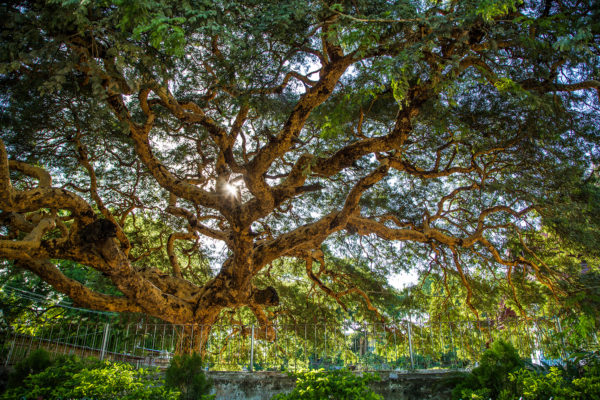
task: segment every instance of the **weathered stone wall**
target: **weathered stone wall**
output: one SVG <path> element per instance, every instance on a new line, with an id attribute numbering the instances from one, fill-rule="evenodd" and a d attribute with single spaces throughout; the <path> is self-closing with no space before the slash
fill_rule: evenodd
<path id="1" fill-rule="evenodd" d="M 377 372 L 382 380 L 372 383 L 371 387 L 386 400 L 449 400 L 453 385 L 460 376 L 460 372 L 452 371 L 414 371 L 408 372 L 391 371 Z M 277 393 L 292 391 L 296 380 L 284 373 L 274 372 L 215 372 L 211 371 L 207 374 L 214 382 L 214 391 L 217 400 L 267 400 Z"/>

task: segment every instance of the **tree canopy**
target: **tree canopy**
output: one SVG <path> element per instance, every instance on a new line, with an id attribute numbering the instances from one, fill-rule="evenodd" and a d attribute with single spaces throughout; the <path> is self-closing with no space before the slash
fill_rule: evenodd
<path id="1" fill-rule="evenodd" d="M 346 311 L 350 301 L 381 320 L 390 316 L 380 305 L 390 301 L 386 276 L 415 268 L 446 292 L 457 290 L 449 281 L 460 283 L 465 305 L 478 314 L 487 290 L 500 290 L 517 311 L 533 290 L 560 296 L 569 290 L 565 283 L 579 278 L 578 263 L 593 263 L 598 255 L 598 195 L 600 67 L 600 6 L 594 0 L 491 0 L 435 1 L 431 0 L 277 1 L 32 0 L 1 3 L 0 91 L 0 253 L 4 267 L 28 269 L 79 305 L 99 310 L 143 312 L 173 323 L 215 323 L 222 311 L 247 307 L 262 324 L 310 294 L 294 285 L 302 279 Z M 68 276 L 64 267 L 75 263 L 98 272 L 119 290 L 105 291 Z"/>

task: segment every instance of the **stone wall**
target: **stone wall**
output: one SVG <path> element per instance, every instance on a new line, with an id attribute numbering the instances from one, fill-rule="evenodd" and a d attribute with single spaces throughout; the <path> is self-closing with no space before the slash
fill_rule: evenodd
<path id="1" fill-rule="evenodd" d="M 408 372 L 392 371 L 377 372 L 382 380 L 370 384 L 372 388 L 387 400 L 450 400 L 450 393 L 454 384 L 460 377 L 460 371 L 443 371 L 412 371 Z M 208 375 L 214 382 L 214 391 L 217 400 L 267 400 L 277 393 L 292 391 L 296 379 L 284 373 L 274 372 L 219 372 L 209 371 Z"/>

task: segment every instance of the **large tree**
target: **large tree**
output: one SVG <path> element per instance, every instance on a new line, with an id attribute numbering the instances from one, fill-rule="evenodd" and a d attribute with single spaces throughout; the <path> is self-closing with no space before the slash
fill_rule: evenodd
<path id="1" fill-rule="evenodd" d="M 222 310 L 248 307 L 262 324 L 282 295 L 265 278 L 288 283 L 300 272 L 344 308 L 349 299 L 360 303 L 380 318 L 385 318 L 364 287 L 365 271 L 379 276 L 415 267 L 458 279 L 465 288 L 466 305 L 473 309 L 473 284 L 485 278 L 505 282 L 517 300 L 512 278 L 533 276 L 557 296 L 563 289 L 556 281 L 565 280 L 528 245 L 527 235 L 545 225 L 568 238 L 577 228 L 559 215 L 562 209 L 593 220 L 597 213 L 569 206 L 582 201 L 572 194 L 594 183 L 599 154 L 598 139 L 600 8 L 593 0 L 344 1 L 186 1 L 151 0 L 33 1 L 2 2 L 0 188 L 1 229 L 0 252 L 5 267 L 27 268 L 82 306 L 102 310 L 143 312 L 173 323 L 213 324 Z M 61 259 L 101 271 L 123 295 L 103 294 L 63 274 Z"/>

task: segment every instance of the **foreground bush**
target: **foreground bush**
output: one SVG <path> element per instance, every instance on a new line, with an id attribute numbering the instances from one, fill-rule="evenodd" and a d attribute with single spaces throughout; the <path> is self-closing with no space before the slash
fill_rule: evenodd
<path id="1" fill-rule="evenodd" d="M 500 340 L 493 343 L 490 349 L 486 350 L 482 356 L 478 367 L 474 368 L 471 373 L 466 376 L 463 383 L 457 385 L 453 391 L 452 396 L 452 400 L 480 400 L 497 399 L 502 391 L 507 390 L 507 387 L 511 386 L 510 373 L 514 372 L 522 368 L 524 364 L 515 348 L 509 343 Z"/>
<path id="2" fill-rule="evenodd" d="M 568 362 L 565 368 L 552 367 L 548 369 L 541 367 L 534 367 L 519 360 L 517 351 L 509 344 L 498 340 L 483 355 L 479 366 L 466 376 L 463 382 L 455 387 L 452 398 L 457 400 L 579 400 L 600 399 L 600 357 L 595 353 L 582 354 L 578 355 Z"/>
<path id="3" fill-rule="evenodd" d="M 574 376 L 570 375 L 563 369 L 552 367 L 547 371 L 537 371 L 524 368 L 514 373 L 510 374 L 510 379 L 514 386 L 514 391 L 506 390 L 500 400 L 545 400 L 549 399 L 560 400 L 581 400 L 600 399 L 600 368 L 593 363 L 584 366 L 581 371 Z"/>
<path id="4" fill-rule="evenodd" d="M 26 358 L 17 363 L 9 376 L 8 383 L 9 392 L 5 396 L 9 393 L 19 393 L 25 389 L 31 383 L 26 379 L 31 376 L 35 376 L 34 383 L 40 387 L 43 392 L 41 396 L 48 397 L 48 393 L 55 387 L 68 379 L 73 375 L 85 369 L 94 369 L 103 366 L 101 362 L 94 358 L 80 359 L 78 357 L 61 355 L 55 358 L 51 358 L 51 354 L 47 351 L 43 349 L 37 349 Z M 11 392 L 10 389 L 16 389 Z"/>
<path id="5" fill-rule="evenodd" d="M 76 357 L 62 357 L 40 372 L 31 374 L 24 378 L 19 386 L 10 388 L 1 396 L 1 400 L 54 399 L 79 399 L 114 400 L 118 399 L 131 400 L 137 399 L 144 400 L 179 400 L 180 392 L 164 386 L 157 370 L 136 369 L 128 364 L 102 362 L 92 359 L 82 360 Z"/>
<path id="6" fill-rule="evenodd" d="M 43 349 L 38 349 L 30 353 L 30 355 L 16 364 L 8 379 L 8 388 L 20 387 L 27 376 L 38 373 L 43 371 L 55 363 L 51 360 L 50 353 Z"/>
<path id="7" fill-rule="evenodd" d="M 295 374 L 297 378 L 296 385 L 293 391 L 287 394 L 279 394 L 273 397 L 272 400 L 322 400 L 326 399 L 345 400 L 383 400 L 383 397 L 377 394 L 368 387 L 368 383 L 379 379 L 376 375 L 370 374 L 366 374 L 359 376 L 349 371 L 345 370 L 326 372 L 321 370 Z"/>
<path id="8" fill-rule="evenodd" d="M 189 355 L 175 356 L 172 360 L 165 374 L 165 386 L 178 390 L 181 393 L 180 400 L 207 400 L 215 397 L 209 395 L 212 384 L 205 375 L 203 371 L 203 361 L 200 355 L 196 354 Z"/>

